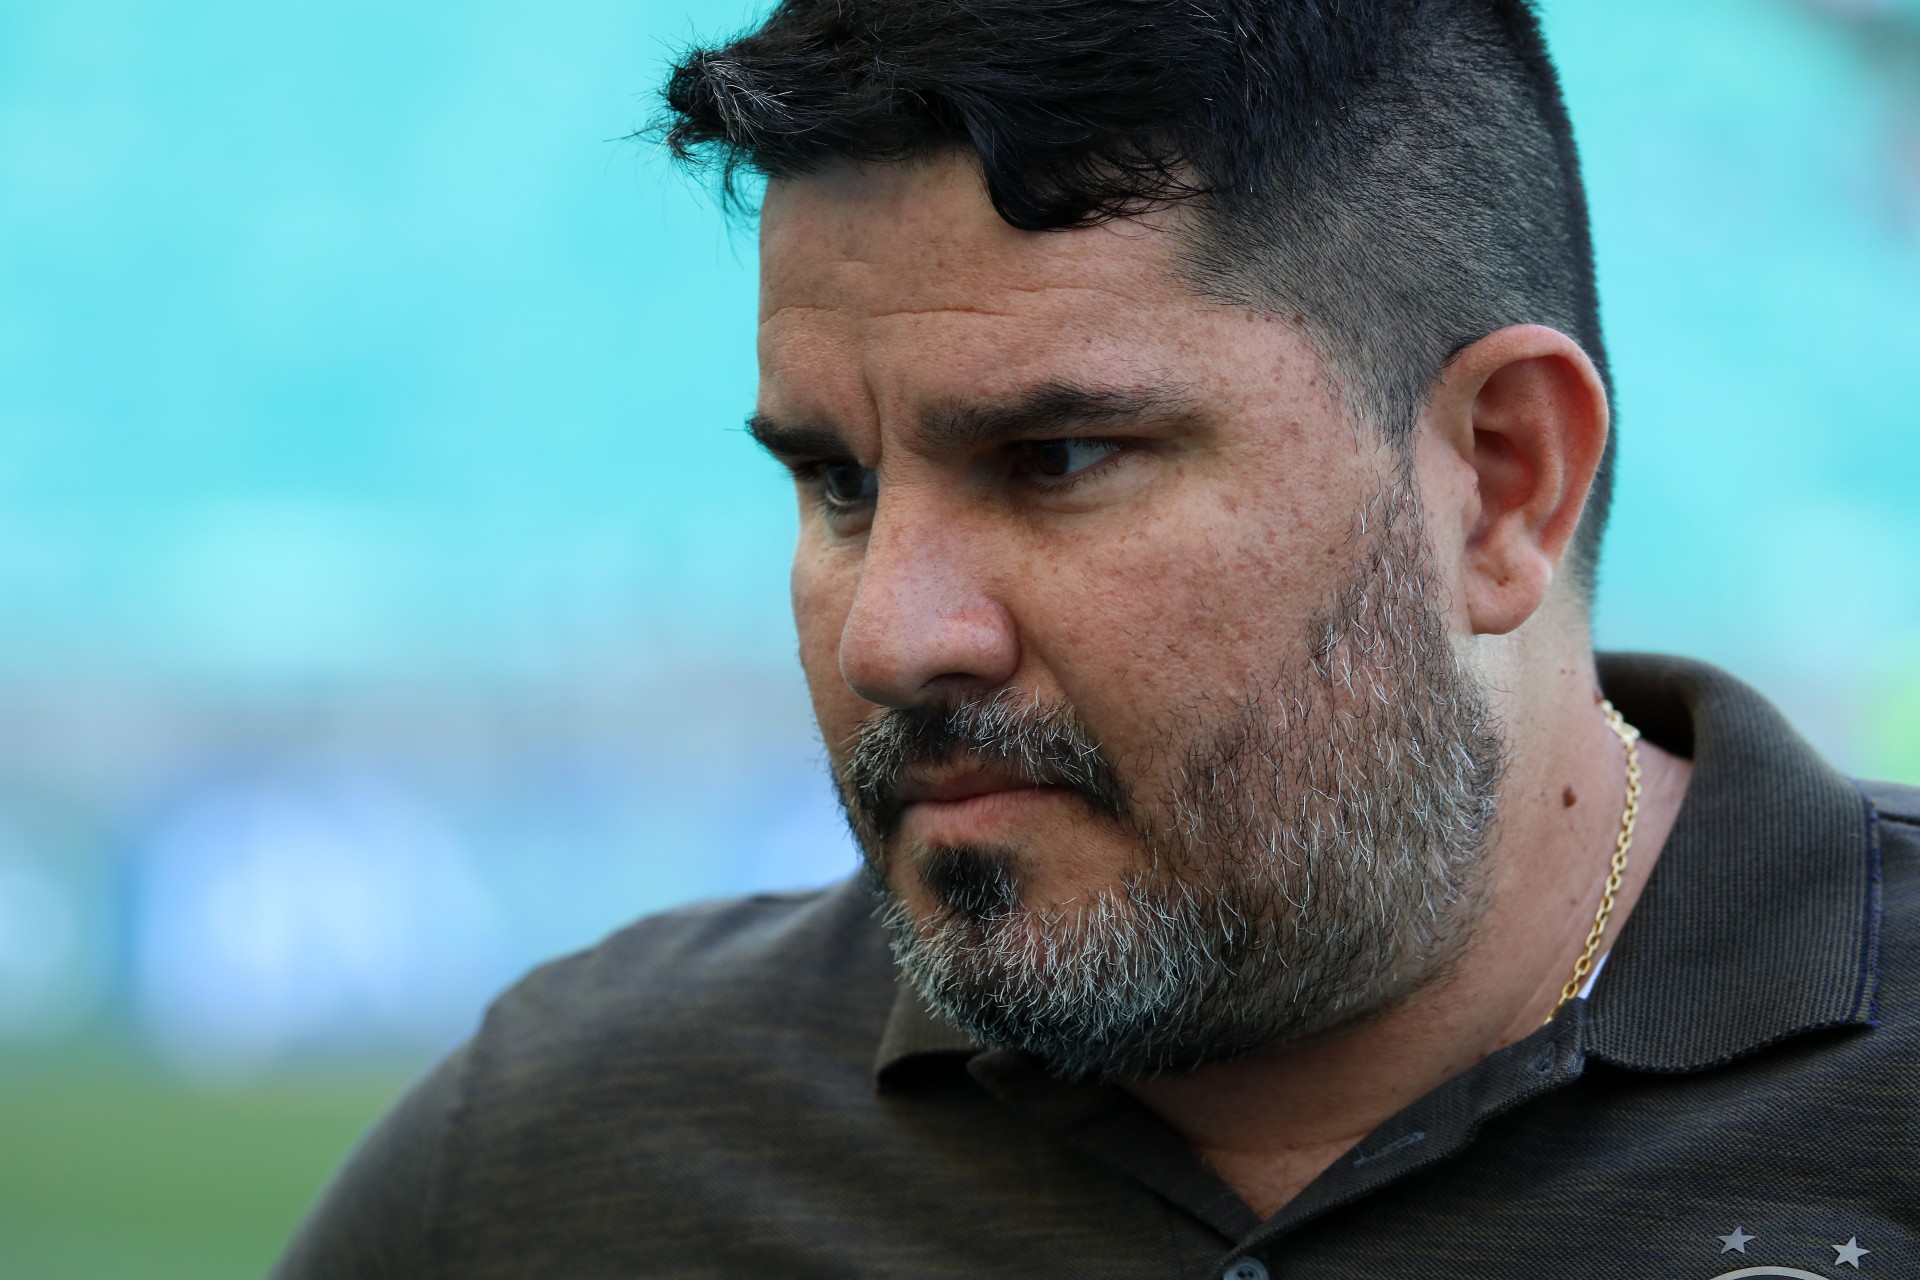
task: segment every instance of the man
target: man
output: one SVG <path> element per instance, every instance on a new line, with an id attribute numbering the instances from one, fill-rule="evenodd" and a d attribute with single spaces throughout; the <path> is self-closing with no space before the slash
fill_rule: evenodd
<path id="1" fill-rule="evenodd" d="M 764 174 L 758 440 L 793 473 L 802 513 L 792 583 L 802 665 L 866 874 L 823 893 L 704 906 L 650 920 L 528 978 L 365 1142 L 282 1263 L 282 1276 L 1811 1276 L 1920 1266 L 1914 940 L 1920 793 L 1840 778 L 1749 689 L 1697 663 L 1592 657 L 1588 613 L 1610 473 L 1608 400 L 1582 190 L 1554 74 L 1521 0 L 787 0 L 758 30 L 675 69 L 667 137 L 678 153 Z"/>

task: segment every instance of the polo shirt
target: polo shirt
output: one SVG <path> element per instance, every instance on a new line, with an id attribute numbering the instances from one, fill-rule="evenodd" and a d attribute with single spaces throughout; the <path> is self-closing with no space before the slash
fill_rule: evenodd
<path id="1" fill-rule="evenodd" d="M 1603 688 L 1647 738 L 1694 761 L 1692 781 L 1663 855 L 1590 997 L 1416 1101 L 1362 1140 L 1276 1214 L 1262 1220 L 1161 1121 L 1119 1087 L 1061 1083 L 1022 1054 L 972 1043 L 899 983 L 869 901 L 854 885 L 698 906 L 643 920 L 590 950 L 537 970 L 493 1004 L 477 1034 L 397 1103 L 351 1156 L 280 1262 L 279 1278 L 847 1277 L 1332 1278 L 1811 1277 L 1920 1274 L 1920 790 L 1850 781 L 1824 762 L 1757 693 L 1709 666 L 1661 657 L 1606 657 Z"/>

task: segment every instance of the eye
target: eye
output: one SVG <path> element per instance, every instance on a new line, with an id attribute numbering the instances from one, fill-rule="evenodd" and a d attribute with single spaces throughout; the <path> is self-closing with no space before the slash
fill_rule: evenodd
<path id="1" fill-rule="evenodd" d="M 871 501 L 877 493 L 877 476 L 873 470 L 850 462 L 822 463 L 819 472 L 822 488 L 828 505 L 836 508 L 856 506 Z"/>
<path id="2" fill-rule="evenodd" d="M 1071 438 L 1033 442 L 1030 446 L 1030 463 L 1034 472 L 1046 477 L 1059 478 L 1073 475 L 1095 465 L 1120 450 L 1118 445 L 1110 441 L 1095 439 Z"/>

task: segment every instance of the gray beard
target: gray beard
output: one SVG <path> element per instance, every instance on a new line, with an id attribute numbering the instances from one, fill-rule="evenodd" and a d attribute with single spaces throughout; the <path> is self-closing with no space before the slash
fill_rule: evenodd
<path id="1" fill-rule="evenodd" d="M 1158 757 L 1175 762 L 1161 797 L 1145 806 L 1129 791 L 1070 708 L 1024 703 L 1009 693 L 948 709 L 889 711 L 868 722 L 840 776 L 840 789 L 900 969 L 930 1006 L 983 1043 L 1026 1051 L 1063 1078 L 1110 1080 L 1177 1072 L 1324 1033 L 1366 1017 L 1444 977 L 1483 911 L 1481 856 L 1496 816 L 1505 742 L 1482 689 L 1455 654 L 1436 603 L 1417 499 L 1404 480 L 1378 497 L 1358 524 L 1353 572 L 1308 625 L 1307 660 L 1170 732 Z M 1131 831 L 1141 854 L 1116 885 L 1056 907 L 1036 910 L 1021 903 L 1020 867 L 1045 851 L 975 845 L 920 849 L 913 867 L 938 906 L 918 918 L 888 882 L 887 841 L 899 816 L 893 790 L 908 766 L 969 754 L 1031 780 L 1078 791 L 1093 815 Z"/>

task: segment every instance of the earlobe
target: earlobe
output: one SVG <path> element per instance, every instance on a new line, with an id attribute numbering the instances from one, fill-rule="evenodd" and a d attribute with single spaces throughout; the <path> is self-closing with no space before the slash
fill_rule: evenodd
<path id="1" fill-rule="evenodd" d="M 1514 326 L 1492 334 L 1460 353 L 1441 379 L 1459 409 L 1457 435 L 1472 468 L 1478 508 L 1462 549 L 1463 600 L 1474 633 L 1505 634 L 1518 628 L 1542 607 L 1576 530 L 1603 451 L 1608 427 L 1608 405 L 1597 370 L 1578 344 L 1562 333 L 1542 326 Z"/>

